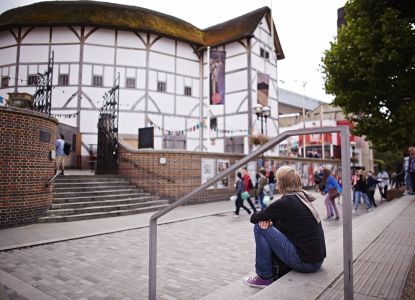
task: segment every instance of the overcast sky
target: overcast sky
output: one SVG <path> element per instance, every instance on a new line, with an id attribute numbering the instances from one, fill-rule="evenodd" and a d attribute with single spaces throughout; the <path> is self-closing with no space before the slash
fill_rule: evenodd
<path id="1" fill-rule="evenodd" d="M 302 82 L 307 81 L 305 92 L 307 95 L 329 103 L 333 97 L 325 94 L 320 64 L 324 50 L 328 49 L 330 41 L 335 37 L 337 29 L 337 9 L 343 6 L 347 0 L 208 0 L 204 1 L 198 0 L 106 0 L 110 2 L 139 6 L 165 13 L 182 19 L 202 29 L 228 20 L 264 6 L 268 6 L 273 9 L 273 17 L 283 50 L 286 58 L 280 61 L 278 74 L 280 81 L 284 79 L 285 83 L 278 83 L 281 87 L 303 94 Z M 12 8 L 40 1 L 32 0 L 0 0 L 0 13 Z"/>

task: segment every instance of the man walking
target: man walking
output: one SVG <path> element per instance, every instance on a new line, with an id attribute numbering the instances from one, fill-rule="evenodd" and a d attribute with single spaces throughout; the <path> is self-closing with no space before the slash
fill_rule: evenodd
<path id="1" fill-rule="evenodd" d="M 58 137 L 55 143 L 56 151 L 56 162 L 57 170 L 62 170 L 61 175 L 64 175 L 65 156 L 64 149 L 64 145 L 65 143 L 63 134 L 60 134 L 60 137 Z"/>

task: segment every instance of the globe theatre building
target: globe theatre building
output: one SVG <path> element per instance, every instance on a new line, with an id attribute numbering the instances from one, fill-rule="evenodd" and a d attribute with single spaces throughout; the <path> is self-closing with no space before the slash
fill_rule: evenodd
<path id="1" fill-rule="evenodd" d="M 120 87 L 119 106 L 119 135 L 137 135 L 139 128 L 154 127 L 154 149 L 182 149 L 196 151 L 249 153 L 249 135 L 261 133 L 261 124 L 253 110 L 260 99 L 258 92 L 260 77 L 265 79 L 265 101 L 271 112 L 262 130 L 267 136 L 275 136 L 278 132 L 278 115 L 285 112 L 291 112 L 289 103 L 278 101 L 277 61 L 285 57 L 273 24 L 270 9 L 265 7 L 228 21 L 202 30 L 178 18 L 143 8 L 93 1 L 52 1 L 37 3 L 12 9 L 3 13 L 0 19 L 0 69 L 1 81 L 0 96 L 5 97 L 9 93 L 34 93 L 37 74 L 45 72 L 50 55 L 54 52 L 52 113 L 60 122 L 74 127 L 79 131 L 81 139 L 81 156 L 87 156 L 90 148 L 97 144 L 97 125 L 103 94 L 114 86 L 115 79 L 119 76 Z M 212 58 L 215 53 L 223 53 L 223 60 L 219 62 L 224 71 L 222 103 L 212 104 L 210 94 L 216 87 L 208 82 L 212 75 Z"/>

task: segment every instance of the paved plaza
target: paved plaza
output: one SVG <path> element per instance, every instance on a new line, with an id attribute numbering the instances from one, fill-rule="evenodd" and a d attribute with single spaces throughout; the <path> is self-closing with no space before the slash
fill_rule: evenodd
<path id="1" fill-rule="evenodd" d="M 23 227 L 0 230 L 0 246 L 4 249 L 25 245 L 33 245 L 0 252 L 0 299 L 148 299 L 148 220 L 151 214 L 135 215 L 101 220 L 82 221 L 60 224 L 36 224 Z M 199 299 L 220 290 L 234 282 L 242 282 L 242 277 L 254 271 L 254 243 L 251 224 L 246 213 L 242 210 L 240 218 L 233 218 L 231 201 L 180 207 L 173 211 L 169 219 L 163 216 L 158 231 L 158 268 L 157 299 Z M 374 212 L 368 213 L 362 208 L 358 215 L 353 217 L 354 224 L 362 224 L 370 230 L 370 218 L 387 212 L 400 204 L 398 199 L 388 203 L 383 203 Z M 341 236 L 342 222 L 322 221 L 328 243 L 334 243 Z M 319 199 L 314 203 L 323 218 L 325 215 L 322 197 L 317 194 Z M 118 230 L 124 231 L 105 234 L 101 233 Z M 36 239 L 44 244 L 36 246 Z M 413 223 L 402 223 L 413 228 Z M 72 238 L 69 240 L 59 241 L 59 233 L 61 239 Z M 89 237 L 72 239 L 84 235 Z M 414 201 L 406 199 L 406 204 Z M 342 253 L 338 253 L 341 262 Z M 335 285 L 342 284 L 336 281 Z M 395 225 L 394 230 L 399 231 Z"/>

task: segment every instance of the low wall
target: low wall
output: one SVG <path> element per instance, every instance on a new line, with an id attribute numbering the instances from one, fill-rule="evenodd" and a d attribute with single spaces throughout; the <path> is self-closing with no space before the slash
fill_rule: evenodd
<path id="1" fill-rule="evenodd" d="M 209 168 L 213 167 L 219 169 L 225 166 L 227 161 L 231 165 L 245 156 L 241 154 L 197 152 L 174 150 L 153 150 L 133 149 L 125 140 L 120 139 L 119 144 L 119 158 L 120 162 L 118 172 L 120 175 L 129 179 L 131 183 L 153 194 L 172 200 L 178 199 L 202 184 L 202 174 L 209 170 L 202 171 L 202 160 L 204 163 L 204 167 Z M 303 182 L 305 186 L 314 184 L 312 175 L 317 168 L 327 167 L 337 174 L 340 161 L 335 160 L 308 159 L 277 157 L 266 157 L 264 164 L 266 168 L 278 168 L 279 165 L 288 164 L 296 168 L 303 176 Z M 215 186 L 198 195 L 187 203 L 198 203 L 227 200 L 234 194 L 235 174 L 222 181 Z"/>
<path id="2" fill-rule="evenodd" d="M 57 120 L 40 113 L 23 109 L 7 107 L 0 107 L 0 228 L 3 228 L 34 223 L 40 217 L 44 215 L 47 208 L 51 205 L 53 198 L 51 187 L 46 188 L 45 184 L 54 174 L 55 161 L 50 159 L 50 150 L 54 150 L 58 124 Z"/>

